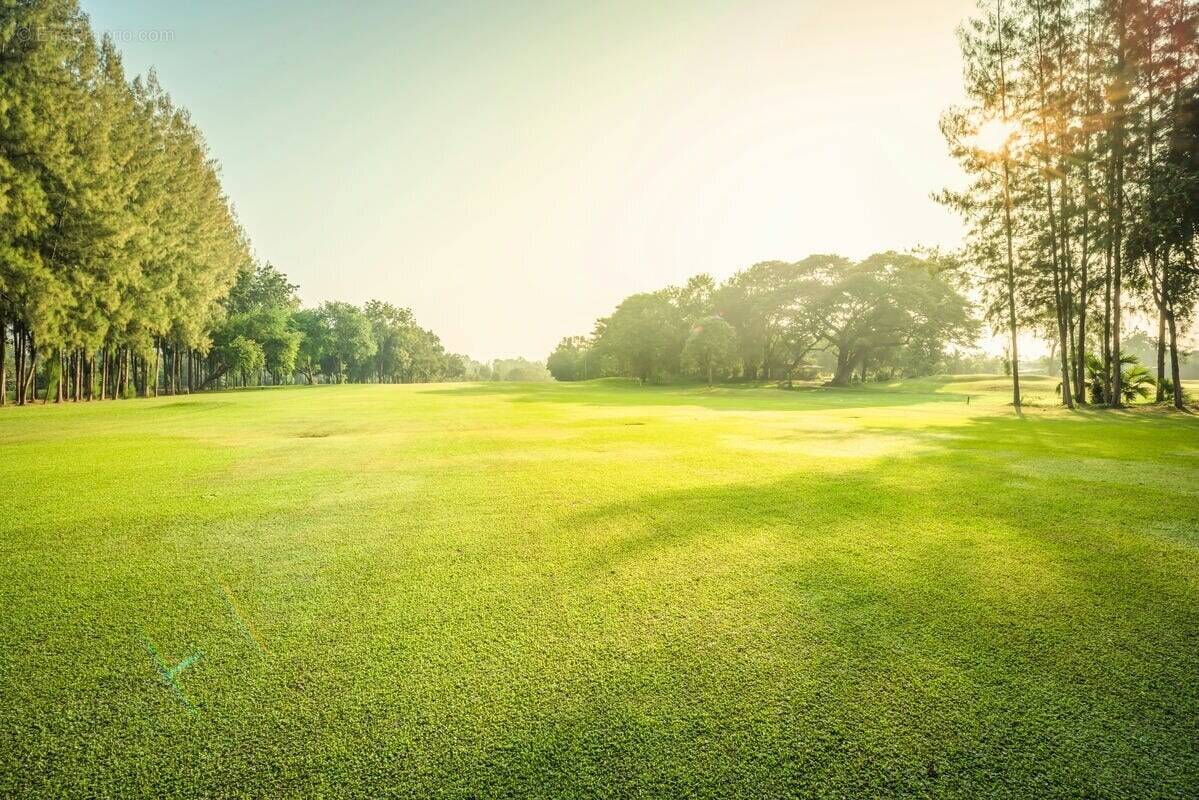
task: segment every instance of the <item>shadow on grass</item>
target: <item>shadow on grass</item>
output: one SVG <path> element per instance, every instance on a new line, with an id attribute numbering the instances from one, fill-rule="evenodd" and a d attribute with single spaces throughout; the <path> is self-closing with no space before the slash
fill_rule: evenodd
<path id="1" fill-rule="evenodd" d="M 842 459 L 770 480 L 647 492 L 563 516 L 554 526 L 574 554 L 541 602 L 554 609 L 540 631 L 564 649 L 538 649 L 512 674 L 531 681 L 521 702 L 481 734 L 470 717 L 446 716 L 419 733 L 413 749 L 433 756 L 430 782 L 458 779 L 465 794 L 610 794 L 656 796 L 976 796 L 982 785 L 991 797 L 1190 795 L 1199 769 L 1193 722 L 1199 710 L 1195 569 L 1199 553 L 1127 522 L 1130 505 L 1198 525 L 1199 509 L 1174 485 L 1102 487 L 1089 472 L 1139 463 L 1166 471 L 1161 452 L 1177 443 L 1176 428 L 1057 417 L 1019 420 L 992 416 L 957 425 L 899 432 L 921 447 L 894 458 Z M 479 661 L 463 668 L 491 676 L 506 665 L 473 648 Z M 1032 460 L 1058 462 L 1063 468 L 1043 476 L 1020 469 Z M 548 652 L 547 663 L 567 665 L 547 679 L 537 658 Z M 489 690 L 501 701 L 514 691 L 507 683 Z M 872 427 L 866 431 L 898 435 L 894 428 Z"/>
<path id="2" fill-rule="evenodd" d="M 984 783 L 1017 797 L 1049 784 L 1065 795 L 1127 796 L 1192 787 L 1199 766 L 1191 722 L 1199 712 L 1196 594 L 1188 575 L 1199 568 L 1196 546 L 1126 525 L 1131 505 L 1199 527 L 1199 508 L 1170 481 L 1135 488 L 1120 484 L 1120 470 L 1139 462 L 1166 470 L 1158 458 L 1171 432 L 1136 425 L 1099 428 L 1088 421 L 985 418 L 964 426 L 911 434 L 929 443 L 924 454 L 831 466 L 777 480 L 649 493 L 567 516 L 560 528 L 580 538 L 574 594 L 616 605 L 647 634 L 625 658 L 670 667 L 651 694 L 656 703 L 668 694 L 671 714 L 651 719 L 628 762 L 636 786 L 705 793 L 743 784 L 776 795 L 792 789 L 866 795 L 943 790 L 965 795 Z M 628 685 L 605 706 L 614 719 L 595 714 L 560 732 L 585 749 L 597 728 L 617 741 L 617 754 L 630 745 L 624 726 L 646 724 Z M 708 772 L 688 769 L 690 752 L 717 742 Z M 1113 474 L 1093 475 L 1103 462 L 1077 458 L 1078 446 L 1109 458 Z M 1062 466 L 1042 475 L 1022 469 L 1033 458 Z M 533 732 L 517 748 L 539 750 Z M 713 717 L 722 720 L 719 729 L 702 728 Z M 930 761 L 941 780 L 929 784 Z"/>

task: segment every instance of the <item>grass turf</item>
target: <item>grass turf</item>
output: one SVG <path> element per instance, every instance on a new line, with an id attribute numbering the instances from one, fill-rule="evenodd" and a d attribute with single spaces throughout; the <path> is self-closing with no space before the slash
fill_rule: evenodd
<path id="1" fill-rule="evenodd" d="M 381 386 L 299 388 L 0 412 L 5 485 L 0 495 L 0 795 L 687 795 L 1184 797 L 1199 795 L 1199 419 L 1149 410 L 1122 412 L 1032 410 L 1019 420 L 1004 405 L 1005 381 L 983 377 L 913 381 L 875 390 L 641 388 L 626 384 Z M 1030 378 L 1029 390 L 1050 405 L 1053 385 Z"/>

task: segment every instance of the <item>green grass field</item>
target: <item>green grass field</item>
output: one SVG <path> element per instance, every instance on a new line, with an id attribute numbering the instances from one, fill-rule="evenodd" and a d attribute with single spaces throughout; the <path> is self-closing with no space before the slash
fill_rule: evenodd
<path id="1" fill-rule="evenodd" d="M 1014 418 L 999 377 L 914 381 L 874 390 L 643 388 L 624 383 L 324 387 L 253 391 L 91 405 L 0 410 L 4 481 L 0 496 L 0 795 L 788 796 L 1196 797 L 1199 793 L 1199 418 L 1151 410 L 1058 412 L 1047 378 L 1031 384 L 1045 406 Z"/>

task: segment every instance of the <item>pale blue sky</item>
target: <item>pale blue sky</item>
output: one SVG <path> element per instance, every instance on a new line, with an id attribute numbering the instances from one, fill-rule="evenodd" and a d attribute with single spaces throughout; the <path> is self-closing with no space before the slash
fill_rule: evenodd
<path id="1" fill-rule="evenodd" d="M 958 242 L 960 222 L 929 199 L 929 192 L 960 180 L 936 129 L 939 110 L 961 94 L 954 26 L 974 7 L 971 0 L 810 2 L 806 0 L 645 2 L 310 2 L 82 0 L 98 31 L 114 30 L 131 74 L 155 65 L 165 87 L 192 112 L 222 165 L 225 185 L 258 252 L 294 277 L 305 303 L 377 297 L 408 306 L 453 349 L 480 358 L 520 354 L 543 359 L 561 336 L 585 332 L 622 297 L 709 271 L 721 278 L 756 261 L 835 251 L 858 257 L 876 250 Z"/>

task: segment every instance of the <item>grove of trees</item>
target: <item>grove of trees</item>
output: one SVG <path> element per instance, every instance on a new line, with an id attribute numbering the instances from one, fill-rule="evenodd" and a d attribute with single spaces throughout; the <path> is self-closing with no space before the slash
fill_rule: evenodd
<path id="1" fill-rule="evenodd" d="M 944 369 L 954 355 L 954 347 L 972 344 L 978 329 L 959 281 L 955 263 L 946 259 L 890 252 L 877 254 L 857 263 L 836 255 L 814 255 L 797 262 L 763 262 L 739 272 L 719 286 L 709 275 L 694 276 L 685 285 L 626 297 L 610 316 L 598 320 L 592 335 L 564 338 L 546 363 L 558 380 L 578 380 L 607 375 L 624 375 L 644 382 L 688 374 L 711 382 L 717 378 L 786 379 L 805 376 L 820 364 L 829 367 L 834 385 L 846 385 L 856 378 L 927 374 Z"/>
<path id="2" fill-rule="evenodd" d="M 959 31 L 967 102 L 943 114 L 941 130 L 969 179 L 964 189 L 942 191 L 937 198 L 963 215 L 968 231 L 965 249 L 953 258 L 887 252 L 856 262 L 834 255 L 758 263 L 722 282 L 698 274 L 681 286 L 629 296 L 588 335 L 565 338 L 543 364 L 516 359 L 483 365 L 446 351 L 437 336 L 417 323 L 410 310 L 380 301 L 301 308 L 294 284 L 272 264 L 258 261 L 222 187 L 218 169 L 198 128 L 153 76 L 128 78 L 111 37 L 97 39 L 76 0 L 7 0 L 0 4 L 0 403 L 108 399 L 264 383 L 416 382 L 440 380 L 579 380 L 618 374 L 648 381 L 683 375 L 701 379 L 791 379 L 823 368 L 836 386 L 862 379 L 927 374 L 960 365 L 978 330 L 970 301 L 979 300 L 983 319 L 1005 334 L 1014 405 L 1021 406 L 1019 335 L 1034 334 L 1051 345 L 1063 404 L 1121 404 L 1148 391 L 1182 408 L 1183 342 L 1199 305 L 1199 7 L 1194 0 L 985 0 Z M 1129 318 L 1148 317 L 1157 327 L 1148 372 L 1130 360 Z"/>
<path id="3" fill-rule="evenodd" d="M 175 105 L 153 75 L 128 79 L 111 38 L 96 38 L 75 0 L 41 0 L 0 4 L 0 402 L 33 402 L 41 386 L 44 400 L 89 400 L 184 392 L 207 387 L 294 380 L 409 382 L 478 377 L 479 365 L 445 351 L 436 335 L 416 324 L 409 310 L 373 301 L 360 308 L 340 302 L 302 311 L 292 283 L 271 265 L 258 263 L 220 182 L 218 168 L 186 110 Z"/>
<path id="4" fill-rule="evenodd" d="M 1126 401 L 1123 336 L 1129 313 L 1140 313 L 1156 320 L 1156 395 L 1182 408 L 1180 340 L 1193 321 L 1199 289 L 1196 237 L 1199 232 L 1199 59 L 1196 31 L 1197 7 L 1193 0 L 985 0 L 960 32 L 967 103 L 944 113 L 941 127 L 953 153 L 972 179 L 967 189 L 943 192 L 939 199 L 961 212 L 970 227 L 965 256 L 983 289 L 985 317 L 1007 335 L 1015 405 L 1020 406 L 1018 334 L 1032 332 L 1052 341 L 1062 376 L 1061 397 L 1066 406 L 1089 402 L 1119 405 Z"/>

